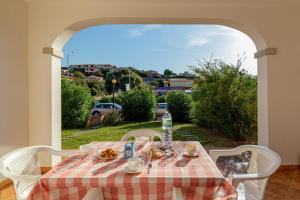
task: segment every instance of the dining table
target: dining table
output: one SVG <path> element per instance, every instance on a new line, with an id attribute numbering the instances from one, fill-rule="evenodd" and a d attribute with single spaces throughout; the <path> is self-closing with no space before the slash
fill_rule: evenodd
<path id="1" fill-rule="evenodd" d="M 119 152 L 118 157 L 112 160 L 92 159 L 79 151 L 72 156 L 60 162 L 40 178 L 31 191 L 28 198 L 30 200 L 49 199 L 53 200 L 68 199 L 72 200 L 83 199 L 87 192 L 94 188 L 99 189 L 101 194 L 105 200 L 130 199 L 146 199 L 169 200 L 173 199 L 173 188 L 179 188 L 183 199 L 202 199 L 206 200 L 217 199 L 237 199 L 237 192 L 228 179 L 225 178 L 199 142 L 193 141 L 196 145 L 198 155 L 193 157 L 182 154 L 166 158 L 164 157 L 151 160 L 151 168 L 145 166 L 140 173 L 127 173 L 125 169 L 128 165 L 122 154 L 125 142 L 93 142 L 97 149 L 102 150 L 109 148 L 114 149 Z M 145 144 L 154 146 L 159 144 L 159 142 L 137 142 L 135 145 L 135 155 L 139 156 Z M 190 141 L 173 141 L 183 148 Z"/>

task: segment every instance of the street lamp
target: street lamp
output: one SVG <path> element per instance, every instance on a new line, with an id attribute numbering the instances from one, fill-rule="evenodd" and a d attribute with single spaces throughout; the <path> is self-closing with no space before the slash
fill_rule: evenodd
<path id="1" fill-rule="evenodd" d="M 114 95 L 115 89 L 115 85 L 117 81 L 114 77 L 112 80 L 113 90 L 113 111 L 115 108 L 115 99 Z"/>

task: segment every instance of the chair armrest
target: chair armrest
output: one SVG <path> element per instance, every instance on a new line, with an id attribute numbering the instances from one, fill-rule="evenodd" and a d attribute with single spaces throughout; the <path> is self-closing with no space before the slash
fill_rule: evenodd
<path id="1" fill-rule="evenodd" d="M 58 150 L 52 149 L 51 153 L 54 155 L 59 156 L 64 156 L 69 157 L 79 152 L 77 151 L 79 150 Z"/>
<path id="2" fill-rule="evenodd" d="M 259 174 L 234 174 L 232 175 L 231 176 L 232 180 L 237 180 L 241 181 L 250 180 L 259 180 L 267 178 L 268 177 L 263 176 Z"/>
<path id="3" fill-rule="evenodd" d="M 73 155 L 79 152 L 77 151 L 79 150 L 57 150 L 49 146 L 34 146 L 40 150 L 38 151 L 45 151 L 57 156 L 64 156 L 68 157 Z"/>
<path id="4" fill-rule="evenodd" d="M 259 180 L 267 178 L 269 176 L 265 176 L 257 174 L 234 174 L 229 177 L 230 178 L 232 182 L 231 182 L 234 187 L 237 188 L 239 184 L 240 183 L 246 181 L 255 180 Z"/>

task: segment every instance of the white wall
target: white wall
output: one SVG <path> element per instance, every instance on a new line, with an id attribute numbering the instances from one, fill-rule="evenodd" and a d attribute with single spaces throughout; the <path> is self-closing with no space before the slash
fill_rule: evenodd
<path id="1" fill-rule="evenodd" d="M 27 5 L 23 1 L 17 0 L 0 0 L 0 155 L 1 155 L 11 150 L 21 146 L 26 146 L 28 143 L 28 95 L 27 72 Z"/>
<path id="2" fill-rule="evenodd" d="M 278 55 L 259 58 L 259 98 L 260 117 L 259 126 L 260 142 L 277 151 L 283 157 L 283 164 L 300 164 L 300 149 L 299 145 L 300 117 L 300 80 L 299 76 L 300 70 L 298 58 L 300 54 L 299 43 L 300 28 L 299 24 L 300 14 L 300 2 L 293 0 L 262 0 L 244 1 L 222 0 L 198 0 L 187 1 L 181 0 L 167 1 L 151 0 L 147 1 L 139 0 L 28 0 L 28 84 L 29 92 L 21 95 L 25 97 L 28 93 L 29 106 L 22 109 L 28 109 L 29 144 L 45 144 L 59 146 L 59 142 L 55 141 L 54 133 L 59 137 L 60 117 L 60 103 L 58 74 L 56 74 L 58 61 L 51 56 L 42 54 L 43 47 L 50 46 L 61 49 L 66 38 L 70 37 L 72 33 L 90 25 L 105 23 L 203 23 L 222 24 L 238 28 L 253 38 L 259 51 L 265 47 L 275 47 L 278 51 Z M 13 26 L 9 37 L 12 37 L 14 32 L 27 17 L 19 18 L 23 12 L 12 12 L 23 4 L 15 0 L 9 5 L 14 8 L 6 13 L 7 8 L 3 9 L 5 14 L 14 13 L 9 19 L 13 21 L 13 25 L 1 21 L 1 28 Z M 22 141 L 27 141 L 24 133 L 26 126 L 21 119 L 20 127 L 16 127 L 10 120 L 7 126 L 11 132 L 22 132 Z M 14 62 L 26 63 L 23 52 L 18 55 L 10 54 L 0 61 L 2 63 L 10 56 L 8 64 Z M 27 36 L 25 31 L 11 40 L 11 47 L 20 50 L 19 45 L 23 47 L 22 42 L 16 42 Z M 8 95 L 13 87 L 20 87 L 26 91 L 25 71 L 15 85 L 9 87 Z M 0 106 L 6 106 L 2 109 L 8 110 L 16 102 L 15 98 L 9 98 Z M 1 122 L 7 119 L 6 114 L 1 115 Z M 9 79 L 6 75 L 1 81 Z M 54 41 L 59 35 L 61 40 Z M 5 144 L 11 144 L 9 139 Z M 65 30 L 65 35 L 60 35 Z M 13 69 L 18 65 L 15 63 Z"/>

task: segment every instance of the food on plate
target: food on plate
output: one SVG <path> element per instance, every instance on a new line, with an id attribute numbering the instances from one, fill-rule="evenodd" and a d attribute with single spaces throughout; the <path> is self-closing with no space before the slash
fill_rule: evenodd
<path id="1" fill-rule="evenodd" d="M 159 158 L 163 156 L 165 154 L 159 149 L 151 149 L 152 153 L 152 157 L 157 158 Z"/>
<path id="2" fill-rule="evenodd" d="M 119 154 L 113 149 L 107 149 L 103 151 L 101 151 L 100 156 L 101 158 L 110 159 L 114 158 Z"/>

